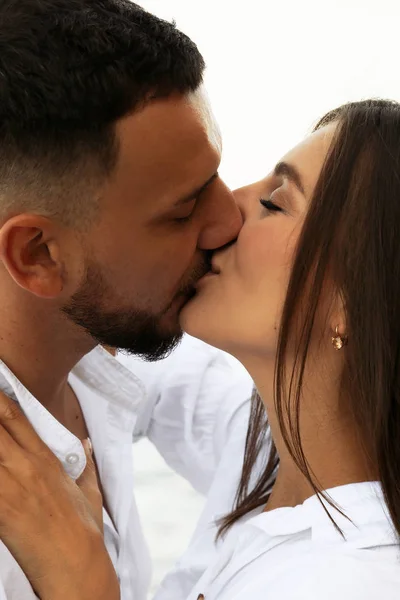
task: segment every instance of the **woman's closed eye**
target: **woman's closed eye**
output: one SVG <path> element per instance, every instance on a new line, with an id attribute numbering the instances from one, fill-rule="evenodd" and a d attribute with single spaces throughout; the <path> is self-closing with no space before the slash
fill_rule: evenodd
<path id="1" fill-rule="evenodd" d="M 274 213 L 280 212 L 284 212 L 282 207 L 281 207 L 274 202 L 269 198 L 270 199 L 260 199 L 260 204 L 266 209 L 270 212 L 276 212 Z"/>

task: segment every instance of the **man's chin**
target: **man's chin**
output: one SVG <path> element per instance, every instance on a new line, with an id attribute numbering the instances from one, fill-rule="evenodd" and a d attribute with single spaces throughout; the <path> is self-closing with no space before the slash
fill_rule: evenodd
<path id="1" fill-rule="evenodd" d="M 179 314 L 182 308 L 191 296 L 191 290 L 189 285 L 173 298 L 168 306 L 161 312 L 154 312 L 140 308 L 123 306 L 123 301 L 108 285 L 99 268 L 95 263 L 87 267 L 86 277 L 80 288 L 62 309 L 65 316 L 88 335 L 97 343 L 119 349 L 128 353 L 143 357 L 147 360 L 158 360 L 169 354 L 179 342 L 182 336 L 182 330 L 179 323 Z"/>
<path id="2" fill-rule="evenodd" d="M 158 322 L 156 327 L 151 330 L 146 328 L 141 331 L 137 330 L 134 334 L 130 336 L 125 334 L 113 339 L 110 345 L 111 339 L 107 337 L 108 344 L 127 354 L 137 356 L 147 361 L 152 362 L 164 359 L 174 350 L 181 340 L 183 333 L 179 325 L 166 324 Z M 102 343 L 101 339 L 97 338 L 98 342 Z M 105 340 L 103 338 L 103 346 Z"/>
<path id="3" fill-rule="evenodd" d="M 88 310 L 79 311 L 68 309 L 67 315 L 73 322 L 89 334 L 95 343 L 114 348 L 126 353 L 140 357 L 148 361 L 157 361 L 169 355 L 181 340 L 183 334 L 179 322 L 178 313 L 171 305 L 171 310 L 164 314 L 156 316 L 136 311 L 120 312 L 96 312 L 95 308 Z"/>
<path id="4" fill-rule="evenodd" d="M 181 296 L 175 299 L 169 306 L 167 310 L 152 321 L 148 321 L 142 329 L 136 329 L 137 336 L 131 347 L 122 349 L 131 354 L 135 354 L 140 356 L 147 361 L 155 361 L 160 360 L 168 356 L 176 347 L 180 342 L 184 333 L 180 324 L 180 312 L 187 303 L 188 299 Z"/>

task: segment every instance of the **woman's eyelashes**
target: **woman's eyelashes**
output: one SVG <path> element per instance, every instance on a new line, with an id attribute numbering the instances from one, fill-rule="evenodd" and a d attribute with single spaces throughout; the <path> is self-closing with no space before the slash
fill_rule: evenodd
<path id="1" fill-rule="evenodd" d="M 272 213 L 273 212 L 277 213 L 280 212 L 284 212 L 283 208 L 278 205 L 274 202 L 273 202 L 271 198 L 267 199 L 260 198 L 260 203 L 267 211 Z"/>

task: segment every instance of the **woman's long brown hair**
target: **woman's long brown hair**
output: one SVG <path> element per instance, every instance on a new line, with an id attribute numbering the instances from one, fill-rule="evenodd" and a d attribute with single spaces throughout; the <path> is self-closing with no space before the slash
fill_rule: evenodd
<path id="1" fill-rule="evenodd" d="M 365 450 L 380 480 L 388 509 L 396 531 L 400 537 L 400 103 L 382 100 L 369 100 L 345 105 L 325 115 L 316 126 L 315 130 L 336 121 L 338 126 L 312 198 L 296 251 L 281 320 L 275 371 L 275 407 L 283 437 L 293 459 L 318 495 L 325 496 L 313 477 L 302 448 L 299 426 L 299 414 L 304 374 L 315 319 L 328 269 L 343 298 L 349 342 L 345 349 L 345 365 L 341 385 L 352 415 L 361 435 Z M 252 479 L 255 463 L 262 452 L 267 426 L 267 417 L 260 397 L 254 393 L 242 473 L 233 511 L 222 520 L 219 534 L 224 534 L 241 516 L 267 504 L 279 460 L 273 444 L 268 461 L 254 486 Z M 306 310 L 302 320 L 293 371 L 287 375 L 286 368 L 289 344 L 298 325 L 299 299 Z"/>

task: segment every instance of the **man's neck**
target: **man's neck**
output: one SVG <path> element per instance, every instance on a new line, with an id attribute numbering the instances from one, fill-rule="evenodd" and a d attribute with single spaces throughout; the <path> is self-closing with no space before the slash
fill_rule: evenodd
<path id="1" fill-rule="evenodd" d="M 34 306 L 32 311 L 32 303 L 24 307 L 23 301 L 17 304 L 18 310 L 14 309 L 16 304 L 3 302 L 0 311 L 0 357 L 19 380 L 50 412 L 54 412 L 55 408 L 66 401 L 67 380 L 70 372 L 83 356 L 91 350 L 95 344 L 87 338 L 82 341 L 83 335 L 64 317 L 55 311 L 43 311 Z"/>

